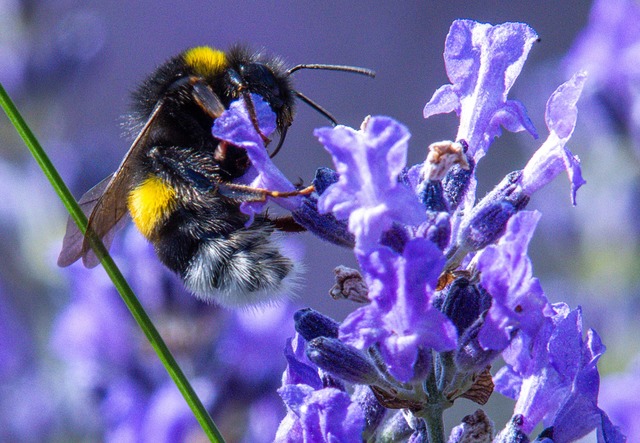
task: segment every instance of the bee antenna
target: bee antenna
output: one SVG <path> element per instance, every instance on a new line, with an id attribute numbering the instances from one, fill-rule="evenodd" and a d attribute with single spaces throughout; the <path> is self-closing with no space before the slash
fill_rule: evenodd
<path id="1" fill-rule="evenodd" d="M 376 76 L 375 71 L 370 69 L 352 66 L 323 64 L 301 64 L 293 67 L 286 71 L 286 75 L 289 76 L 299 70 L 304 69 L 310 69 L 329 70 L 353 73 L 367 76 L 373 78 Z M 301 100 L 329 120 L 333 126 L 339 125 L 334 116 L 321 106 L 305 95 L 298 91 L 292 90 L 293 93 Z M 287 132 L 287 126 L 282 131 L 278 145 L 270 156 L 271 159 L 278 153 L 282 146 Z"/>
<path id="2" fill-rule="evenodd" d="M 301 100 L 308 105 L 331 121 L 332 125 L 335 126 L 338 124 L 337 120 L 325 109 L 321 106 L 300 92 L 294 90 L 293 93 Z"/>
<path id="3" fill-rule="evenodd" d="M 328 111 L 318 104 L 300 92 L 295 90 L 291 91 L 301 100 L 308 105 L 325 117 L 331 122 L 332 126 L 336 126 L 338 123 L 336 119 Z M 270 154 L 270 158 L 272 158 L 278 153 L 281 148 L 283 144 L 288 130 L 288 126 L 284 126 L 281 132 L 280 139 L 274 151 Z"/>
<path id="4" fill-rule="evenodd" d="M 290 75 L 299 70 L 304 69 L 312 69 L 329 70 L 347 72 L 363 75 L 373 78 L 376 76 L 375 71 L 366 68 L 351 66 L 341 65 L 319 64 L 302 64 L 294 66 L 287 71 L 287 75 Z"/>

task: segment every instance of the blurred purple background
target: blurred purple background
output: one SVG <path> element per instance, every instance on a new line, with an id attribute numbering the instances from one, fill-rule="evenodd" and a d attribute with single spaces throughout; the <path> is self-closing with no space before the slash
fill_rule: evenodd
<path id="1" fill-rule="evenodd" d="M 535 29 L 542 40 L 535 46 L 509 98 L 523 102 L 544 141 L 544 103 L 556 86 L 568 78 L 561 61 L 588 20 L 590 2 L 435 1 L 375 2 L 187 2 L 141 1 L 135 2 L 23 1 L 0 0 L 0 78 L 77 197 L 116 168 L 129 145 L 121 135 L 121 115 L 128 111 L 129 93 L 158 64 L 191 45 L 211 45 L 224 50 L 237 41 L 282 57 L 290 65 L 302 63 L 331 63 L 370 67 L 378 73 L 376 79 L 335 72 L 302 71 L 295 74 L 295 87 L 330 111 L 342 123 L 356 128 L 367 114 L 390 115 L 408 126 L 412 134 L 409 164 L 422 161 L 430 142 L 456 137 L 457 119 L 452 115 L 423 120 L 422 109 L 437 87 L 448 82 L 442 59 L 444 41 L 451 22 L 458 17 L 493 23 L 522 20 Z M 53 367 L 64 367 L 49 350 L 49 339 L 55 318 L 69 301 L 68 272 L 54 267 L 66 220 L 64 211 L 5 118 L 0 120 L 0 185 L 6 197 L 0 212 L 0 291 L 35 345 L 32 361 L 54 361 Z M 534 244 L 533 264 L 550 299 L 584 305 L 586 325 L 596 327 L 611 350 L 602 363 L 619 370 L 639 347 L 622 349 L 631 312 L 598 313 L 608 303 L 599 292 L 576 285 L 577 262 L 589 260 L 576 257 L 583 232 L 575 217 L 596 218 L 604 213 L 587 211 L 597 207 L 598 176 L 589 175 L 587 135 L 576 134 L 569 147 L 584 159 L 587 184 L 578 195 L 578 210 L 571 208 L 564 176 L 528 206 L 544 213 Z M 332 301 L 327 292 L 333 283 L 333 268 L 339 264 L 354 265 L 352 253 L 303 234 L 296 237 L 305 249 L 306 277 L 296 305 L 309 306 L 341 320 L 353 307 L 346 302 Z M 330 159 L 312 134 L 313 128 L 328 125 L 322 116 L 302 103 L 276 163 L 292 181 L 310 181 L 317 167 L 330 165 Z M 500 137 L 478 171 L 481 196 L 510 171 L 521 168 L 539 143 L 522 133 Z M 617 299 L 637 300 L 637 278 L 629 277 L 628 285 L 602 284 Z M 13 381 L 0 381 L 2 391 L 12 392 Z M 50 375 L 43 384 L 56 379 Z"/>

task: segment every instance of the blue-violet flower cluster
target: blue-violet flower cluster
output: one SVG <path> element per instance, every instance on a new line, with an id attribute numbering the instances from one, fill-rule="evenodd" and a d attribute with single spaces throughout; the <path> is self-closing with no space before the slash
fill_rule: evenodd
<path id="1" fill-rule="evenodd" d="M 295 313 L 296 335 L 287 342 L 285 353 L 288 364 L 279 392 L 288 410 L 275 438 L 277 442 L 447 441 L 442 413 L 462 397 L 484 405 L 495 390 L 516 401 L 512 418 L 501 431 L 481 409 L 466 418 L 450 432 L 449 443 L 473 441 L 525 442 L 539 422 L 545 428 L 536 441 L 571 443 L 596 429 L 599 442 L 621 442 L 626 440 L 598 404 L 599 373 L 595 365 L 605 348 L 594 330 L 583 331 L 581 310 L 549 302 L 534 272 L 527 250 L 541 214 L 526 208 L 532 195 L 564 171 L 570 180 L 570 199 L 575 205 L 577 189 L 584 184 L 578 158 L 566 147 L 576 124 L 578 100 L 586 80 L 586 72 L 579 71 L 554 91 L 547 103 L 545 117 L 548 136 L 524 167 L 509 174 L 483 198 L 476 198 L 476 167 L 502 129 L 538 135 L 522 103 L 507 98 L 538 35 L 527 25 L 515 22 L 494 26 L 461 19 L 453 22 L 445 43 L 444 60 L 450 83 L 439 88 L 424 107 L 424 117 L 455 111 L 461 121 L 455 140 L 433 143 L 423 164 L 406 165 L 410 134 L 407 128 L 390 117 L 368 116 L 358 130 L 343 126 L 319 129 L 314 133 L 332 157 L 336 170 L 320 169 L 315 176 L 315 194 L 285 204 L 294 207 L 294 218 L 312 232 L 333 243 L 352 247 L 360 270 L 339 267 L 332 295 L 359 303 L 341 324 L 309 308 Z M 267 156 L 251 157 L 260 187 L 286 191 L 292 189 L 275 170 Z M 501 356 L 507 364 L 493 375 L 489 368 Z M 260 117 L 267 107 L 255 96 L 256 114 Z M 265 147 L 255 138 L 256 153 Z"/>

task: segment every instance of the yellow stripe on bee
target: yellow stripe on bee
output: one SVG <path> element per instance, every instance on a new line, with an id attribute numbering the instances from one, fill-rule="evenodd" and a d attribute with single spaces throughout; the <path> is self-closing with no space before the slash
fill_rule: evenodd
<path id="1" fill-rule="evenodd" d="M 150 176 L 130 192 L 128 198 L 128 208 L 134 222 L 143 235 L 148 237 L 152 234 L 158 223 L 162 222 L 175 208 L 176 202 L 176 194 L 174 189 L 165 181 L 155 176 Z"/>
<path id="2" fill-rule="evenodd" d="M 183 56 L 186 64 L 194 69 L 197 74 L 206 77 L 214 76 L 223 70 L 227 67 L 227 60 L 224 52 L 205 46 L 198 46 L 185 51 Z"/>

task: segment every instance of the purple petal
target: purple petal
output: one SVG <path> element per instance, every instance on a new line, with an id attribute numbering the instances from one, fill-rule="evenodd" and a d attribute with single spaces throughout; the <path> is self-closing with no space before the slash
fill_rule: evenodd
<path id="1" fill-rule="evenodd" d="M 435 92 L 429 102 L 425 106 L 423 112 L 423 116 L 425 119 L 434 115 L 448 113 L 455 111 L 459 116 L 461 111 L 460 106 L 460 99 L 453 85 L 443 85 Z"/>
<path id="2" fill-rule="evenodd" d="M 590 329 L 587 333 L 587 339 L 585 343 L 582 342 L 581 327 L 575 329 L 580 331 L 578 348 L 581 352 L 581 356 L 570 356 L 568 361 L 570 365 L 576 365 L 576 373 L 572 379 L 573 383 L 565 401 L 558 410 L 557 414 L 553 421 L 554 433 L 554 441 L 576 441 L 596 428 L 601 432 L 606 433 L 608 437 L 607 441 L 621 441 L 622 435 L 613 428 L 607 416 L 597 405 L 599 386 L 599 376 L 596 364 L 605 349 L 596 332 Z"/>
<path id="3" fill-rule="evenodd" d="M 306 341 L 300 335 L 296 333 L 295 337 L 288 340 L 284 351 L 287 362 L 287 367 L 282 377 L 282 382 L 283 386 L 304 384 L 316 389 L 322 388 L 322 382 L 319 376 L 316 366 L 307 359 L 304 348 Z"/>
<path id="4" fill-rule="evenodd" d="M 382 233 L 391 228 L 393 223 L 417 225 L 425 220 L 424 210 L 411 190 L 396 179 L 406 164 L 407 141 L 411 135 L 405 127 L 389 117 L 372 117 L 364 121 L 362 130 L 357 130 L 343 126 L 316 129 L 315 134 L 332 156 L 336 169 L 340 176 L 338 182 L 330 186 L 320 197 L 318 204 L 320 212 L 333 212 L 339 220 L 349 218 L 349 229 L 355 236 L 357 249 L 363 251 L 375 248 Z"/>
<path id="5" fill-rule="evenodd" d="M 241 147 L 252 146 L 258 144 L 263 145 L 262 139 L 256 130 L 253 124 L 244 99 L 239 99 L 231 103 L 227 111 L 215 119 L 211 134 L 216 138 L 226 141 L 236 146 Z M 252 100 L 259 126 L 264 135 L 268 137 L 275 130 L 276 124 L 276 117 L 269 105 L 262 97 L 256 94 L 251 94 L 251 100 Z"/>
<path id="6" fill-rule="evenodd" d="M 479 336 L 480 344 L 487 349 L 502 350 L 507 346 L 515 329 L 522 329 L 531 336 L 536 334 L 543 317 L 543 311 L 547 303 L 539 283 L 533 276 L 531 262 L 527 255 L 527 248 L 541 214 L 534 211 L 521 211 L 512 217 L 507 224 L 506 232 L 497 245 L 487 247 L 477 257 L 477 267 L 481 274 L 481 285 L 493 296 L 493 302 Z"/>
<path id="7" fill-rule="evenodd" d="M 402 381 L 410 381 L 414 375 L 414 366 L 418 360 L 420 349 L 435 349 L 439 351 L 449 350 L 455 348 L 456 340 L 455 326 L 439 311 L 432 306 L 432 299 L 437 280 L 444 264 L 444 258 L 440 250 L 431 242 L 425 239 L 417 238 L 407 243 L 402 257 L 386 248 L 381 248 L 365 256 L 358 257 L 369 288 L 369 297 L 373 302 L 356 310 L 347 317 L 340 327 L 340 338 L 347 343 L 360 349 L 364 349 L 379 342 L 382 356 L 392 375 Z"/>
<path id="8" fill-rule="evenodd" d="M 578 72 L 568 81 L 560 86 L 551 96 L 547 104 L 546 121 L 550 132 L 549 136 L 542 146 L 536 151 L 523 170 L 521 182 L 522 189 L 527 195 L 531 195 L 551 181 L 563 171 L 567 172 L 571 185 L 571 198 L 574 205 L 577 189 L 586 182 L 582 177 L 579 159 L 570 152 L 565 146 L 572 134 L 576 124 L 577 112 L 576 104 L 579 98 L 586 80 L 586 73 Z"/>
<path id="9" fill-rule="evenodd" d="M 614 425 L 610 419 L 604 411 L 601 411 L 601 422 L 598 427 L 597 438 L 597 443 L 625 443 L 628 441 L 635 441 L 631 438 L 627 439 L 627 434 L 623 433 L 619 427 Z"/>
<path id="10" fill-rule="evenodd" d="M 212 135 L 233 145 L 246 149 L 251 165 L 250 169 L 237 182 L 251 187 L 275 191 L 288 192 L 296 190 L 294 186 L 282 173 L 271 160 L 262 139 L 255 129 L 246 106 L 245 100 L 239 99 L 232 103 L 227 111 L 215 120 L 212 130 Z M 251 93 L 251 97 L 261 131 L 265 136 L 269 136 L 276 129 L 276 117 L 267 102 L 258 95 Z M 242 202 L 241 211 L 251 216 L 264 210 L 266 202 Z M 289 210 L 295 210 L 302 202 L 300 197 L 272 199 L 279 205 Z"/>
<path id="11" fill-rule="evenodd" d="M 524 418 L 522 429 L 528 433 L 545 417 L 550 417 L 554 415 L 564 400 L 572 382 L 572 378 L 564 378 L 554 369 L 549 360 L 546 347 L 549 341 L 545 340 L 546 334 L 542 333 L 537 341 L 536 351 L 531 360 L 531 367 L 519 368 L 525 371 L 519 374 L 522 378 L 522 386 L 514 410 L 514 414 L 521 414 Z M 559 313 L 554 320 L 556 327 L 565 320 L 564 314 L 570 317 L 570 313 Z M 576 324 L 574 315 L 574 321 L 569 320 L 569 324 Z"/>
<path id="12" fill-rule="evenodd" d="M 599 377 L 596 364 L 605 349 L 595 331 L 588 331 L 586 342 L 582 336 L 582 316 L 580 308 L 570 312 L 565 304 L 553 305 L 555 313 L 550 319 L 554 325 L 549 331 L 546 326 L 542 327 L 539 334 L 525 346 L 520 346 L 503 354 L 508 366 L 496 375 L 496 387 L 502 392 L 512 397 L 518 396 L 514 412 L 523 417 L 522 430 L 528 433 L 544 418 L 546 426 L 554 426 L 554 441 L 575 441 L 596 428 L 617 440 L 615 429 L 608 426 L 608 418 L 597 404 Z M 518 354 L 530 353 L 530 358 L 519 358 Z M 513 365 L 514 361 L 520 363 L 517 367 Z"/>
<path id="13" fill-rule="evenodd" d="M 274 439 L 274 443 L 298 443 L 303 441 L 303 433 L 301 425 L 297 415 L 293 411 L 289 410 L 284 418 L 279 425 Z"/>
<path id="14" fill-rule="evenodd" d="M 364 414 L 359 405 L 353 403 L 347 394 L 337 389 L 331 388 L 327 388 L 314 392 L 308 397 L 305 410 L 301 417 L 302 425 L 305 435 L 305 441 L 311 442 L 322 441 L 333 442 L 358 443 L 362 441 L 362 432 L 365 426 Z"/>
<path id="15" fill-rule="evenodd" d="M 511 366 L 507 365 L 501 368 L 493 377 L 493 379 L 495 386 L 495 390 L 507 397 L 516 400 L 518 399 L 522 385 L 522 376 L 515 372 Z"/>
<path id="16" fill-rule="evenodd" d="M 525 129 L 537 138 L 536 131 L 521 105 L 506 99 L 508 93 L 519 74 L 531 48 L 537 36 L 531 28 L 521 23 L 509 23 L 493 26 L 468 20 L 456 20 L 452 25 L 446 40 L 444 56 L 448 76 L 452 84 L 440 88 L 425 107 L 423 114 L 426 118 L 435 114 L 456 111 L 460 117 L 460 125 L 456 140 L 467 140 L 469 147 L 469 153 L 476 161 L 485 155 L 493 139 L 501 133 L 500 124 L 509 130 L 518 131 Z"/>
<path id="17" fill-rule="evenodd" d="M 335 388 L 327 388 L 315 390 L 305 385 L 288 385 L 278 390 L 290 412 L 281 424 L 276 437 L 277 442 L 291 442 L 295 441 L 310 442 L 349 442 L 360 443 L 362 439 L 362 432 L 365 426 L 364 413 L 358 404 L 353 403 L 347 394 Z M 292 436 L 298 438 L 293 440 Z"/>
<path id="18" fill-rule="evenodd" d="M 298 417 L 300 417 L 302 413 L 301 409 L 305 403 L 306 398 L 315 390 L 313 387 L 303 384 L 287 384 L 278 389 L 278 393 L 289 410 L 293 412 Z"/>

